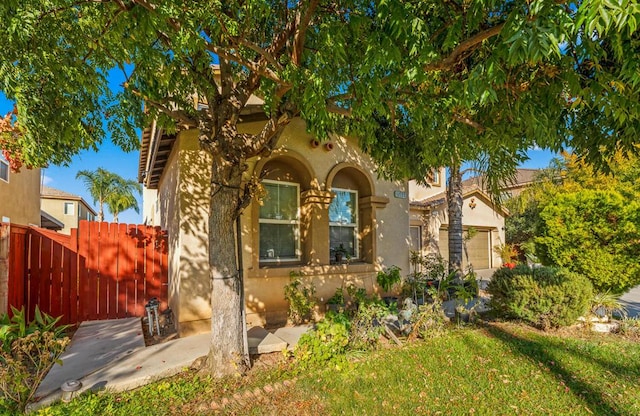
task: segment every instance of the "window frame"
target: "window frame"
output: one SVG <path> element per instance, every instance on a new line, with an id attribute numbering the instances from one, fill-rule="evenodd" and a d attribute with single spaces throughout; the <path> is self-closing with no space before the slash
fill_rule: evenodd
<path id="1" fill-rule="evenodd" d="M 0 180 L 5 181 L 3 182 L 9 183 L 10 179 L 10 165 L 2 153 L 0 153 L 0 165 L 4 166 L 6 170 L 6 178 L 2 177 L 2 175 L 0 175 Z"/>
<path id="2" fill-rule="evenodd" d="M 422 253 L 423 247 L 422 235 L 423 231 L 423 226 L 421 225 L 410 225 L 409 228 L 409 234 L 411 241 L 412 245 L 411 250 L 416 251 Z M 412 229 L 417 229 L 418 235 L 417 243 L 417 247 L 418 248 L 414 249 L 413 245 L 413 240 Z"/>
<path id="3" fill-rule="evenodd" d="M 442 185 L 441 181 L 440 168 L 434 168 L 431 173 L 431 177 L 429 180 L 430 185 L 440 186 Z"/>
<path id="4" fill-rule="evenodd" d="M 297 207 L 296 212 L 296 218 L 292 220 L 280 219 L 262 218 L 260 215 L 260 209 L 258 209 L 258 253 L 259 263 L 297 262 L 301 261 L 301 235 L 300 231 L 301 223 L 300 190 L 300 184 L 294 182 L 282 181 L 267 179 L 263 179 L 262 183 L 282 185 L 296 187 L 296 203 Z M 272 258 L 264 258 L 260 256 L 260 224 L 293 225 L 296 227 L 294 232 L 295 242 L 295 257 L 280 258 L 276 256 Z"/>
<path id="5" fill-rule="evenodd" d="M 360 217 L 359 208 L 359 191 L 354 189 L 332 187 L 330 192 L 346 192 L 355 194 L 354 218 L 355 222 L 351 223 L 334 222 L 333 223 L 329 217 L 329 249 L 331 252 L 331 227 L 346 227 L 353 228 L 354 236 L 354 254 L 351 259 L 356 260 L 360 259 L 360 247 L 359 224 Z M 331 202 L 328 209 L 329 211 L 331 209 L 331 205 L 335 199 L 334 197 Z"/>
<path id="6" fill-rule="evenodd" d="M 63 201 L 63 214 L 69 216 L 74 216 L 75 214 L 75 202 Z M 67 206 L 71 206 L 71 212 L 67 212 Z"/>

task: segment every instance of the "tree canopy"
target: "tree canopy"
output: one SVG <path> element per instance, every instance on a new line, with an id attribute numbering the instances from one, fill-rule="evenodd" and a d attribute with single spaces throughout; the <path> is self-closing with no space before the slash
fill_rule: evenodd
<path id="1" fill-rule="evenodd" d="M 9 148 L 28 164 L 65 163 L 80 149 L 94 148 L 107 136 L 127 150 L 137 147 L 136 129 L 155 123 L 169 133 L 197 127 L 201 147 L 212 155 L 209 252 L 212 287 L 213 329 L 221 343 L 210 352 L 211 367 L 218 375 L 235 372 L 242 347 L 240 314 L 242 282 L 238 272 L 234 222 L 253 194 L 242 178 L 250 158 L 271 153 L 282 131 L 294 116 L 302 116 L 311 132 L 322 138 L 335 131 L 357 135 L 387 175 L 422 178 L 429 169 L 457 160 L 482 160 L 489 168 L 489 179 L 505 175 L 533 144 L 558 150 L 566 145 L 596 161 L 604 161 L 618 148 L 637 153 L 640 114 L 638 102 L 640 6 L 634 1 L 582 0 L 578 1 L 418 0 L 224 0 L 6 0 L 0 3 L 0 40 L 4 48 L 0 69 L 0 90 L 16 104 L 17 116 L 12 119 L 20 134 L 3 135 L 3 148 Z M 237 125 L 252 94 L 263 98 L 266 123 L 256 134 L 239 133 Z M 119 87 L 108 84 L 114 70 L 125 79 Z"/>

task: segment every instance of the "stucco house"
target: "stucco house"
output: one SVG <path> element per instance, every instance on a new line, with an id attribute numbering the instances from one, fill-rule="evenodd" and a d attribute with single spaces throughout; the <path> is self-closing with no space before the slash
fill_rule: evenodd
<path id="1" fill-rule="evenodd" d="M 43 218 L 47 217 L 53 220 L 52 222 L 62 223 L 63 225 L 59 232 L 65 234 L 70 234 L 72 228 L 77 228 L 80 220 L 94 221 L 96 214 L 95 210 L 81 197 L 55 188 L 43 186 L 40 195 Z"/>
<path id="2" fill-rule="evenodd" d="M 306 133 L 303 120 L 295 119 L 284 129 L 276 150 L 268 157 L 251 159 L 248 173 L 261 175 L 264 194 L 261 202 L 255 201 L 241 215 L 242 261 L 245 283 L 246 314 L 249 325 L 270 325 L 286 322 L 288 306 L 284 298 L 284 287 L 289 281 L 290 271 L 301 272 L 317 289 L 316 296 L 324 303 L 340 286 L 351 284 L 366 288 L 368 292 L 380 291 L 375 284 L 376 272 L 385 266 L 396 265 L 407 271 L 410 245 L 408 188 L 406 181 L 387 181 L 376 178 L 373 161 L 361 152 L 355 139 L 335 137 L 328 143 L 320 143 Z M 143 133 L 140 163 L 140 179 L 144 184 L 144 217 L 147 224 L 159 225 L 169 232 L 169 303 L 175 315 L 179 333 L 185 335 L 209 330 L 211 313 L 208 262 L 209 157 L 198 148 L 197 131 L 187 130 L 170 137 L 151 127 Z M 244 131 L 256 131 L 264 121 L 258 120 L 241 124 Z M 337 262 L 333 253 L 341 245 L 348 253 L 347 259 Z"/>
<path id="3" fill-rule="evenodd" d="M 399 266 L 405 274 L 409 273 L 409 250 L 417 248 L 423 252 L 438 251 L 446 258 L 446 208 L 442 203 L 445 187 L 445 169 L 435 170 L 430 179 L 431 187 L 422 187 L 407 181 L 389 181 L 377 178 L 373 161 L 359 149 L 356 138 L 335 137 L 328 143 L 320 143 L 307 133 L 303 120 L 295 119 L 285 128 L 275 151 L 268 157 L 257 157 L 249 161 L 248 175 L 255 174 L 262 178 L 263 195 L 260 201 L 253 201 L 241 215 L 242 264 L 245 283 L 246 316 L 248 325 L 274 325 L 286 322 L 288 306 L 284 298 L 284 288 L 291 272 L 302 272 L 307 280 L 315 285 L 320 303 L 325 302 L 340 287 L 352 284 L 364 288 L 370 293 L 382 291 L 375 283 L 378 270 L 393 265 Z M 178 332 L 183 336 L 210 330 L 211 307 L 208 262 L 208 227 L 210 160 L 207 154 L 199 149 L 196 130 L 187 130 L 170 136 L 154 126 L 143 131 L 139 165 L 139 180 L 144 184 L 144 223 L 160 226 L 169 232 L 169 304 L 175 315 Z M 481 189 L 469 189 L 465 194 L 465 226 L 475 226 L 479 233 L 468 243 L 469 259 L 476 269 L 497 267 L 501 261 L 493 253 L 492 246 L 504 240 L 504 212 L 496 209 Z M 255 116 L 238 126 L 244 131 L 253 132 L 262 127 L 263 119 Z M 337 262 L 333 253 L 340 245 L 347 251 L 347 259 Z"/>
<path id="4" fill-rule="evenodd" d="M 40 190 L 41 172 L 40 168 L 28 169 L 24 167 L 18 172 L 11 172 L 10 165 L 0 152 L 0 220 L 3 222 L 9 222 L 24 225 L 35 225 L 39 226 L 41 224 L 40 211 Z"/>

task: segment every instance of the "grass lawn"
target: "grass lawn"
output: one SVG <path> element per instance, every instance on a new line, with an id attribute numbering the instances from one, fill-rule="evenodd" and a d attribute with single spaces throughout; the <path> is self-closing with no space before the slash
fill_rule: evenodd
<path id="1" fill-rule="evenodd" d="M 68 415 L 111 414 L 118 415 L 209 414 L 264 415 L 312 415 L 335 414 L 358 415 L 460 415 L 464 414 L 491 415 L 633 415 L 640 414 L 640 343 L 628 341 L 616 336 L 589 336 L 584 338 L 544 334 L 518 325 L 496 324 L 480 328 L 454 330 L 439 338 L 361 355 L 347 364 L 333 364 L 297 375 L 294 383 L 288 387 L 277 382 L 295 378 L 291 370 L 283 367 L 257 372 L 247 377 L 215 382 L 189 375 L 159 382 L 134 391 L 120 394 L 96 394 L 84 396 L 67 405 L 60 405 L 40 410 L 41 415 Z M 247 396 L 257 389 L 262 389 L 261 396 L 234 400 L 233 395 Z"/>

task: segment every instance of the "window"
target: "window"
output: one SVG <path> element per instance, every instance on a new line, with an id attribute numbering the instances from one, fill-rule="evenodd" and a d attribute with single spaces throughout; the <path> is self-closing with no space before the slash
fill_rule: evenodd
<path id="1" fill-rule="evenodd" d="M 259 214 L 259 255 L 261 261 L 294 260 L 300 260 L 300 245 L 299 230 L 300 226 L 299 213 L 299 185 L 294 183 L 264 180 L 263 185 L 266 192 Z"/>
<path id="2" fill-rule="evenodd" d="M 415 251 L 420 252 L 422 248 L 422 227 L 420 226 L 410 226 L 411 249 L 411 250 Z"/>
<path id="3" fill-rule="evenodd" d="M 438 168 L 434 169 L 433 169 L 429 175 L 428 180 L 430 184 L 439 186 L 440 184 L 441 186 L 440 169 Z"/>
<path id="4" fill-rule="evenodd" d="M 64 202 L 64 215 L 74 215 L 74 203 L 72 202 Z"/>
<path id="5" fill-rule="evenodd" d="M 358 197 L 358 191 L 334 188 L 332 191 L 336 194 L 329 207 L 330 243 L 330 250 L 333 252 L 341 247 L 347 252 L 345 253 L 353 258 L 358 258 L 358 238 L 357 240 L 358 229 L 357 225 L 358 221 L 357 215 L 358 211 L 357 203 Z"/>
<path id="6" fill-rule="evenodd" d="M 0 179 L 4 181 L 9 182 L 9 164 L 8 162 L 0 152 Z"/>

